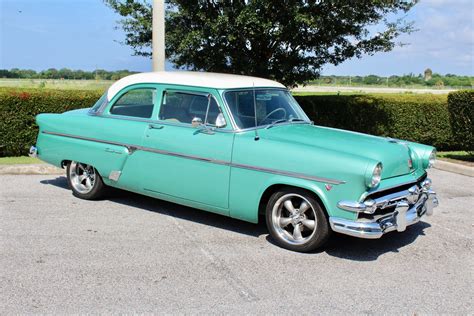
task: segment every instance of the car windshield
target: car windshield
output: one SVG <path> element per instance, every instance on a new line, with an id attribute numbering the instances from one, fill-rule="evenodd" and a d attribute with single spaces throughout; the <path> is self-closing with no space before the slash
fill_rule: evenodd
<path id="1" fill-rule="evenodd" d="M 295 100 L 288 91 L 279 89 L 249 89 L 247 90 L 226 91 L 224 95 L 227 103 L 231 111 L 236 124 L 241 129 L 252 128 L 256 126 L 264 126 L 278 123 L 299 121 L 310 122 L 308 118 Z M 256 113 L 257 119 L 254 118 Z"/>

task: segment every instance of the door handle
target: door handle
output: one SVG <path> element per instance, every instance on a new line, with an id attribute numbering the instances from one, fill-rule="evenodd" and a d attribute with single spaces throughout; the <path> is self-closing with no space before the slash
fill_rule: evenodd
<path id="1" fill-rule="evenodd" d="M 148 127 L 150 129 L 162 129 L 165 127 L 162 125 L 149 124 Z"/>
<path id="2" fill-rule="evenodd" d="M 109 153 L 120 154 L 121 154 L 123 153 L 118 150 L 116 150 L 109 148 L 105 148 L 105 151 Z"/>

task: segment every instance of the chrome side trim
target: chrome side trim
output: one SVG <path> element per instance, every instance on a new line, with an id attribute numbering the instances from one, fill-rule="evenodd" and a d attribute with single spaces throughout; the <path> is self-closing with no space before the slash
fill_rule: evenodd
<path id="1" fill-rule="evenodd" d="M 174 152 L 158 149 L 111 141 L 102 140 L 100 139 L 68 134 L 46 131 L 41 132 L 45 134 L 58 136 L 89 141 L 113 145 L 126 147 L 130 155 L 136 150 L 146 151 L 159 154 L 200 161 L 222 165 L 238 168 L 251 170 L 292 177 L 324 183 L 337 185 L 347 183 L 343 181 L 299 173 L 280 170 L 236 163 L 215 159 L 191 155 Z"/>
<path id="2" fill-rule="evenodd" d="M 172 156 L 182 158 L 200 161 L 212 163 L 222 165 L 230 166 L 232 164 L 229 162 L 215 159 L 202 157 L 198 156 L 183 154 L 159 149 L 149 148 L 150 147 L 137 146 L 137 150 L 139 150 L 153 153 Z"/>
<path id="3" fill-rule="evenodd" d="M 45 134 L 58 136 L 70 138 L 83 140 L 113 145 L 125 147 L 129 152 L 129 154 L 138 148 L 137 147 L 137 146 L 127 144 L 118 142 L 102 140 L 99 139 L 80 136 L 68 134 L 53 132 L 47 131 L 43 131 L 41 132 Z"/>
<path id="4" fill-rule="evenodd" d="M 233 167 L 251 170 L 264 172 L 269 173 L 286 176 L 294 177 L 302 179 L 325 183 L 337 185 L 347 183 L 344 181 L 337 180 L 326 178 L 313 176 L 299 173 L 283 171 L 274 169 L 259 167 L 248 165 L 243 164 L 231 163 L 232 168 Z"/>

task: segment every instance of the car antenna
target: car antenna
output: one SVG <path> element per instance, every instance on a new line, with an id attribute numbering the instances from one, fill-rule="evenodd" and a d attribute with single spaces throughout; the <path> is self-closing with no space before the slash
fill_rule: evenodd
<path id="1" fill-rule="evenodd" d="M 255 85 L 253 81 L 253 103 L 254 107 L 255 123 L 255 135 L 254 140 L 257 141 L 261 138 L 259 136 L 258 133 L 257 126 L 258 124 L 257 119 L 257 115 L 256 98 Z"/>

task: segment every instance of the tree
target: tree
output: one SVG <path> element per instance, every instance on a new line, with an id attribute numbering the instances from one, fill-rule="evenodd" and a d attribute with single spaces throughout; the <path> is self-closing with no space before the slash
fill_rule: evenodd
<path id="1" fill-rule="evenodd" d="M 166 53 L 169 59 L 175 66 L 195 70 L 254 75 L 274 79 L 290 86 L 318 78 L 322 65 L 329 64 L 336 65 L 349 58 L 393 50 L 400 34 L 413 32 L 413 23 L 400 19 L 390 20 L 389 16 L 409 11 L 417 1 L 394 0 L 352 1 L 343 0 L 297 1 L 248 0 L 232 1 L 227 0 L 215 1 L 168 0 L 167 4 L 166 29 Z M 106 4 L 125 18 L 119 22 L 126 34 L 125 44 L 132 47 L 136 55 L 150 56 L 152 15 L 150 2 L 143 0 L 104 0 Z M 379 32 L 373 32 L 376 24 Z"/>
<path id="2" fill-rule="evenodd" d="M 363 83 L 369 85 L 374 85 L 379 83 L 380 82 L 380 78 L 378 76 L 374 75 L 369 75 L 365 77 L 364 78 Z"/>

